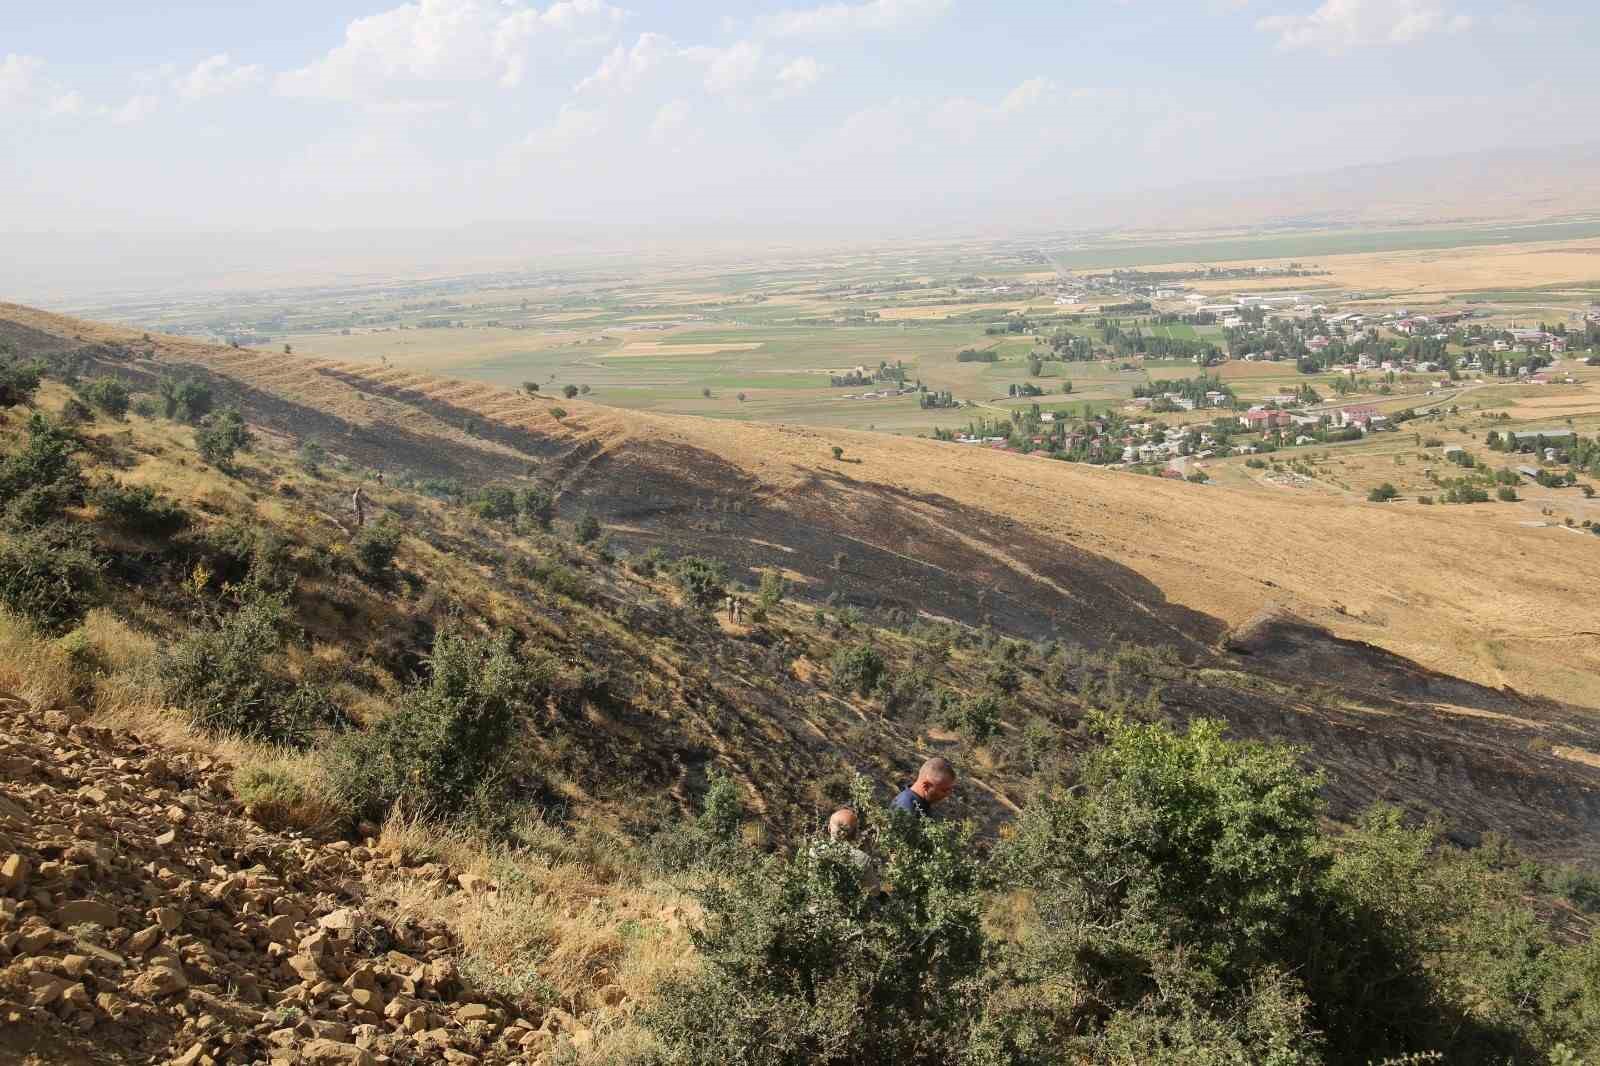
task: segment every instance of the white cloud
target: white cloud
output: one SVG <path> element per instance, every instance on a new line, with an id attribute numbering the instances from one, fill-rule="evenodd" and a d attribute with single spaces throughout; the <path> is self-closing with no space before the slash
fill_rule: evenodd
<path id="1" fill-rule="evenodd" d="M 494 31 L 493 54 L 502 67 L 500 82 L 504 87 L 517 87 L 524 77 L 529 47 L 533 39 L 541 33 L 556 33 L 602 40 L 610 37 L 626 17 L 626 11 L 601 0 L 562 0 L 541 11 L 533 7 L 519 10 L 501 20 Z"/>
<path id="2" fill-rule="evenodd" d="M 1434 33 L 1457 32 L 1470 28 L 1474 21 L 1471 15 L 1451 13 L 1445 0 L 1327 0 L 1309 14 L 1267 16 L 1256 21 L 1259 30 L 1278 36 L 1278 47 L 1285 49 L 1315 48 L 1333 54 L 1340 54 L 1352 48 L 1373 45 L 1395 45 L 1409 43 Z"/>
<path id="3" fill-rule="evenodd" d="M 724 94 L 734 93 L 754 79 L 761 69 L 763 58 L 763 48 L 758 42 L 740 41 L 725 49 L 694 50 L 693 57 L 701 59 L 707 63 L 704 85 L 708 92 Z"/>
<path id="4" fill-rule="evenodd" d="M 659 108 L 649 130 L 649 141 L 654 144 L 664 144 L 672 140 L 687 121 L 690 113 L 689 103 L 682 99 L 675 99 L 664 104 Z"/>
<path id="5" fill-rule="evenodd" d="M 783 92 L 788 96 L 803 92 L 818 81 L 823 69 L 817 60 L 810 56 L 801 56 L 786 63 L 778 72 L 777 79 Z"/>
<path id="6" fill-rule="evenodd" d="M 44 64 L 39 57 L 10 53 L 0 60 L 0 105 L 19 103 L 31 96 L 34 91 L 37 77 Z"/>
<path id="7" fill-rule="evenodd" d="M 619 45 L 603 58 L 598 68 L 575 86 L 578 92 L 595 91 L 628 92 L 665 61 L 682 53 L 669 38 L 661 34 L 647 32 L 641 34 L 631 49 Z"/>
<path id="8" fill-rule="evenodd" d="M 174 87 L 180 96 L 190 99 L 196 99 L 220 95 L 250 86 L 260 81 L 264 74 L 260 65 L 234 65 L 227 53 L 219 53 L 201 61 L 186 74 L 174 80 Z"/>
<path id="9" fill-rule="evenodd" d="M 395 84 L 496 82 L 505 87 L 516 87 L 524 77 L 533 40 L 547 33 L 571 36 L 591 31 L 608 35 L 626 13 L 601 0 L 563 0 L 544 9 L 518 7 L 515 11 L 489 0 L 418 0 L 349 22 L 343 42 L 307 66 L 278 75 L 277 88 L 284 95 L 328 98 L 367 103 L 381 101 L 393 92 Z"/>
<path id="10" fill-rule="evenodd" d="M 61 93 L 53 97 L 47 107 L 47 113 L 51 116 L 59 116 L 76 115 L 82 113 L 85 107 L 85 101 L 81 94 L 75 90 Z"/>
<path id="11" fill-rule="evenodd" d="M 119 107 L 111 109 L 110 114 L 115 121 L 129 124 L 141 122 L 159 109 L 159 98 L 153 95 L 141 94 L 132 97 Z"/>
<path id="12" fill-rule="evenodd" d="M 539 154 L 561 155 L 569 152 L 580 144 L 598 135 L 604 128 L 604 117 L 600 112 L 581 108 L 570 102 L 562 106 L 555 120 L 529 135 L 525 143 L 527 148 Z"/>
<path id="13" fill-rule="evenodd" d="M 965 139 L 975 136 L 986 128 L 1025 113 L 1058 93 L 1060 88 L 1051 80 L 1043 77 L 1035 77 L 1021 83 L 1010 91 L 997 104 L 988 104 L 963 97 L 950 98 L 933 106 L 927 114 L 927 123 L 933 129 Z"/>
<path id="14" fill-rule="evenodd" d="M 868 32 L 894 32 L 916 28 L 940 17 L 953 8 L 953 0 L 870 0 L 859 4 L 837 3 L 810 8 L 792 9 L 764 19 L 760 23 L 767 32 L 782 37 L 829 37 Z"/>

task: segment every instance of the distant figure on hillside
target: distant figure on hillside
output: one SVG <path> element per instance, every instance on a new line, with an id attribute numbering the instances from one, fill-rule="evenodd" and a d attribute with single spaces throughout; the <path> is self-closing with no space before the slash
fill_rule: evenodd
<path id="1" fill-rule="evenodd" d="M 736 623 L 742 623 L 743 605 L 742 600 L 737 596 L 732 596 L 732 605 L 733 621 Z"/>
<path id="2" fill-rule="evenodd" d="M 948 797 L 954 790 L 956 782 L 956 773 L 951 763 L 943 757 L 931 757 L 923 763 L 913 784 L 896 796 L 891 805 L 893 809 L 922 817 L 931 816 L 932 807 Z"/>
<path id="3" fill-rule="evenodd" d="M 734 622 L 736 618 L 736 601 L 734 596 L 730 594 L 726 597 L 725 605 L 727 618 L 730 623 Z"/>
<path id="4" fill-rule="evenodd" d="M 358 529 L 364 528 L 365 520 L 365 499 L 362 487 L 358 484 L 352 496 L 352 503 L 355 516 L 355 522 Z"/>

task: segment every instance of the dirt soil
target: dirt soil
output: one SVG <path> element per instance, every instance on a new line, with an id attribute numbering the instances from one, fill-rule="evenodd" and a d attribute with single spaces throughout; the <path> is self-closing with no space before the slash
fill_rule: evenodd
<path id="1" fill-rule="evenodd" d="M 272 1063 L 278 1066 L 374 1066 L 381 1061 L 542 1062 L 563 1045 L 582 1046 L 593 1037 L 560 1008 L 536 1018 L 520 1016 L 508 1002 L 468 987 L 457 968 L 458 946 L 445 926 L 396 920 L 376 885 L 406 881 L 433 895 L 498 893 L 491 881 L 351 842 L 322 843 L 260 829 L 229 799 L 229 767 L 205 756 L 159 748 L 131 733 L 95 727 L 69 708 L 38 709 L 15 695 L 0 693 L 0 1057 L 0 1061 L 51 1063 Z"/>

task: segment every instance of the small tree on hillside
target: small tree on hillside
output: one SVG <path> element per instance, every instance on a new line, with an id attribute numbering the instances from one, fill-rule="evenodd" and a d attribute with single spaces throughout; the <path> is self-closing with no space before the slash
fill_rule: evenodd
<path id="1" fill-rule="evenodd" d="M 225 472 L 232 472 L 235 455 L 241 451 L 248 451 L 253 443 L 253 437 L 237 409 L 229 408 L 205 418 L 196 434 L 196 444 L 202 458 L 208 463 Z"/>
<path id="2" fill-rule="evenodd" d="M 835 445 L 831 447 L 832 458 L 837 461 L 842 460 L 844 453 L 844 449 L 840 446 Z"/>
<path id="3" fill-rule="evenodd" d="M 562 388 L 563 395 L 568 399 L 576 398 L 579 394 L 579 390 L 576 385 L 568 384 Z"/>
<path id="4" fill-rule="evenodd" d="M 41 372 L 38 364 L 28 364 L 8 360 L 0 362 L 0 408 L 7 408 L 30 403 L 41 383 Z"/>

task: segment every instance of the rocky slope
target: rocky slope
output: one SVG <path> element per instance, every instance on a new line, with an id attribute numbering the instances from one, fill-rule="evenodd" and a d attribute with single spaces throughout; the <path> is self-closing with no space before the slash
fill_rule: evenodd
<path id="1" fill-rule="evenodd" d="M 433 863 L 408 866 L 406 856 L 344 841 L 325 844 L 263 830 L 244 816 L 228 790 L 230 768 L 209 756 L 160 748 L 129 732 L 96 727 L 68 709 L 33 707 L 19 697 L 0 695 L 0 1060 L 46 1063 L 169 1062 L 190 1066 L 227 1063 L 323 1066 L 393 1062 L 543 1062 L 565 1044 L 581 1049 L 593 1035 L 558 1008 L 537 1017 L 520 1016 L 508 1001 L 469 988 L 458 968 L 459 946 L 445 926 L 408 921 L 374 897 L 373 884 L 403 877 L 428 894 L 497 893 L 495 883 Z"/>

